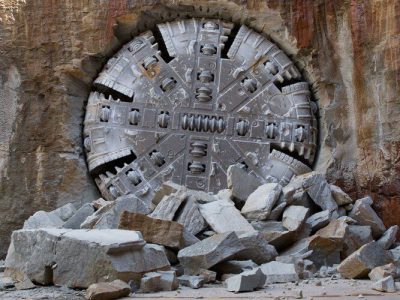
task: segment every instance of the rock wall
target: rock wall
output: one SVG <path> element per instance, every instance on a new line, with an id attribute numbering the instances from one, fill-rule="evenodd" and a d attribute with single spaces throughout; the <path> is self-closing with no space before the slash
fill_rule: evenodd
<path id="1" fill-rule="evenodd" d="M 107 59 L 124 43 L 137 33 L 154 28 L 155 23 L 186 17 L 216 17 L 246 24 L 263 33 L 283 48 L 297 64 L 312 85 L 320 110 L 320 150 L 315 169 L 326 170 L 329 179 L 342 187 L 354 197 L 372 194 L 377 208 L 387 225 L 398 223 L 400 219 L 400 80 L 400 3 L 395 0 L 352 0 L 234 1 L 112 0 L 108 1 L 92 0 L 42 1 L 0 0 L 0 230 L 0 254 L 5 254 L 11 230 L 19 228 L 27 217 L 39 209 L 49 210 L 68 202 L 80 205 L 97 197 L 98 192 L 87 172 L 82 146 L 82 125 L 85 103 L 93 79 Z"/>

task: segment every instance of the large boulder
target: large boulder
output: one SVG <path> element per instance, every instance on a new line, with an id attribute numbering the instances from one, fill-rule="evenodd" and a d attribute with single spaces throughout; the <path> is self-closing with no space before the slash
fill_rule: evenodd
<path id="1" fill-rule="evenodd" d="M 377 242 L 382 245 L 384 249 L 388 249 L 396 242 L 397 236 L 398 231 L 399 227 L 398 225 L 394 225 L 387 229 Z"/>
<path id="2" fill-rule="evenodd" d="M 240 211 L 235 207 L 233 202 L 229 200 L 218 200 L 205 204 L 199 205 L 201 214 L 213 230 L 218 233 L 226 232 L 231 231 L 254 231 L 253 227 L 250 224 L 240 213 Z"/>
<path id="3" fill-rule="evenodd" d="M 49 228 L 59 228 L 63 226 L 64 222 L 59 216 L 53 212 L 37 211 L 37 212 L 27 219 L 24 223 L 23 229 L 28 229 Z"/>
<path id="4" fill-rule="evenodd" d="M 390 252 L 384 249 L 379 243 L 375 242 L 370 242 L 360 248 L 349 256 L 338 266 L 338 270 L 341 275 L 346 278 L 362 278 L 366 277 L 371 270 L 376 267 L 390 263 L 394 259 Z"/>
<path id="5" fill-rule="evenodd" d="M 223 261 L 228 260 L 241 251 L 247 248 L 242 244 L 237 236 L 234 232 L 227 232 L 225 233 L 216 234 L 197 243 L 183 249 L 178 252 L 178 259 L 183 266 L 187 274 L 192 275 L 198 275 L 201 269 L 207 269 Z"/>
<path id="6" fill-rule="evenodd" d="M 349 218 L 350 217 L 357 221 L 359 225 L 363 225 L 371 227 L 373 237 L 376 239 L 380 237 L 384 233 L 386 229 L 382 221 L 376 213 L 371 207 L 372 201 L 369 197 L 367 198 L 363 198 L 356 201 L 353 208 L 349 214 Z"/>
<path id="7" fill-rule="evenodd" d="M 245 203 L 241 211 L 241 212 L 247 219 L 254 220 L 266 220 L 270 216 L 271 212 L 275 205 L 278 199 L 281 192 L 282 188 L 279 184 L 275 183 L 267 183 L 258 187 L 255 191 L 250 194 Z"/>
<path id="8" fill-rule="evenodd" d="M 117 279 L 138 281 L 143 274 L 150 271 L 169 267 L 169 263 L 162 246 L 146 244 L 139 232 L 113 229 L 107 230 L 88 230 L 56 229 L 23 230 L 13 231 L 12 240 L 5 263 L 6 267 L 5 273 L 14 279 L 20 281 L 27 277 L 35 283 L 44 285 L 51 284 L 67 286 L 73 288 L 87 288 L 90 284 L 103 281 L 111 281 Z"/>
<path id="9" fill-rule="evenodd" d="M 346 258 L 347 257 L 357 250 L 362 246 L 368 243 L 373 241 L 372 232 L 370 226 L 352 225 L 348 225 L 347 231 L 343 243 L 344 241 L 344 247 L 342 253 L 342 258 Z"/>

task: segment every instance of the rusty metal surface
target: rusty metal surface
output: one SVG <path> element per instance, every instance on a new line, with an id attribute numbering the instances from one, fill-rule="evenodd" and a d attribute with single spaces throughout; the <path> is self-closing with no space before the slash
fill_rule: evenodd
<path id="1" fill-rule="evenodd" d="M 109 61 L 94 83 L 96 91 L 89 96 L 84 125 L 85 145 L 89 168 L 104 197 L 111 200 L 121 195 L 133 193 L 147 202 L 163 180 L 170 180 L 193 189 L 215 192 L 226 187 L 226 171 L 230 164 L 244 163 L 248 171 L 268 181 L 278 181 L 284 184 L 295 174 L 305 173 L 310 170 L 307 165 L 300 162 L 295 157 L 308 164 L 313 162 L 316 149 L 317 124 L 314 115 L 316 107 L 310 100 L 309 85 L 301 79 L 301 75 L 289 58 L 273 43 L 245 26 L 241 26 L 236 35 L 230 34 L 234 25 L 218 20 L 192 19 L 157 25 L 163 40 L 157 43 L 151 32 L 147 32 L 129 42 Z M 164 43 L 167 53 L 161 53 L 158 43 Z"/>

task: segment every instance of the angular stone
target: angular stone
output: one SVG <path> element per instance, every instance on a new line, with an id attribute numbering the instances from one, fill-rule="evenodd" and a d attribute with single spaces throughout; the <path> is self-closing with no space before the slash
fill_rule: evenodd
<path id="1" fill-rule="evenodd" d="M 227 290 L 235 293 L 240 292 L 249 292 L 254 290 L 258 288 L 262 288 L 266 280 L 266 277 L 259 267 L 257 269 L 241 272 L 243 273 L 230 277 L 224 281 Z"/>
<path id="2" fill-rule="evenodd" d="M 334 219 L 325 227 L 319 230 L 314 234 L 324 238 L 331 239 L 338 243 L 343 243 L 343 241 L 347 233 L 348 228 L 348 224 L 343 220 Z"/>
<path id="3" fill-rule="evenodd" d="M 356 201 L 353 208 L 349 214 L 349 218 L 350 217 L 357 221 L 359 225 L 363 225 L 371 227 L 373 237 L 376 239 L 380 237 L 385 231 L 385 227 L 382 221 L 375 212 L 370 205 L 370 198 L 363 198 Z"/>
<path id="4" fill-rule="evenodd" d="M 394 259 L 394 261 L 400 261 L 400 246 L 397 247 L 393 249 L 389 250 Z"/>
<path id="5" fill-rule="evenodd" d="M 205 239 L 195 244 L 178 251 L 178 259 L 185 269 L 185 273 L 191 275 L 195 275 L 199 274 L 200 269 L 207 269 L 225 260 L 228 260 L 238 253 L 246 248 L 240 241 L 236 234 L 233 232 L 228 232 L 224 233 L 221 233 Z"/>
<path id="6" fill-rule="evenodd" d="M 150 216 L 154 218 L 167 220 L 171 221 L 175 221 L 181 224 L 191 233 L 195 235 L 201 231 L 206 228 L 207 225 L 199 210 L 199 207 L 195 200 L 189 198 L 189 194 L 181 190 L 177 192 L 168 196 L 165 196 L 150 215 Z"/>
<path id="7" fill-rule="evenodd" d="M 179 249 L 184 246 L 183 233 L 184 229 L 182 225 L 176 222 L 165 220 L 152 218 L 143 214 L 131 213 L 124 211 L 121 215 L 120 220 L 119 229 L 132 230 L 141 232 L 145 241 L 151 243 L 163 245 L 172 248 Z"/>
<path id="8" fill-rule="evenodd" d="M 346 278 L 362 278 L 366 277 L 369 272 L 375 267 L 387 264 L 391 262 L 393 258 L 389 251 L 385 250 L 381 245 L 376 242 L 372 242 L 363 246 L 349 256 L 339 265 L 338 270 L 341 275 Z"/>
<path id="9" fill-rule="evenodd" d="M 97 210 L 98 210 L 105 206 L 106 205 L 110 204 L 111 202 L 112 201 L 108 201 L 102 198 L 99 198 L 91 202 L 92 206 Z"/>
<path id="10" fill-rule="evenodd" d="M 302 185 L 309 195 L 314 202 L 316 204 L 322 208 L 322 210 L 327 210 L 332 211 L 337 210 L 338 206 L 333 197 L 329 185 L 326 181 L 325 176 L 321 173 L 313 171 L 313 172 L 308 173 L 297 177 L 298 180 L 302 179 L 303 181 Z"/>
<path id="11" fill-rule="evenodd" d="M 52 212 L 39 211 L 27 219 L 24 223 L 23 229 L 30 229 L 49 228 L 59 228 L 63 226 L 64 222 L 56 213 Z"/>
<path id="12" fill-rule="evenodd" d="M 164 196 L 168 196 L 175 193 L 179 191 L 183 191 L 184 192 L 186 191 L 186 187 L 182 186 L 171 181 L 165 181 L 167 182 L 163 182 L 160 186 L 155 192 L 152 202 L 154 205 L 158 205 L 161 200 L 162 200 Z"/>
<path id="13" fill-rule="evenodd" d="M 340 263 L 340 252 L 342 249 L 342 243 L 339 243 L 333 239 L 328 238 L 320 236 L 316 234 L 310 237 L 302 239 L 298 241 L 279 255 L 284 256 L 292 256 L 304 258 L 307 258 L 314 263 L 317 268 L 321 267 L 323 265 L 331 265 L 335 264 Z"/>
<path id="14" fill-rule="evenodd" d="M 169 291 L 176 290 L 179 286 L 179 282 L 177 277 L 175 271 L 160 271 L 154 272 L 146 273 L 141 280 L 140 286 L 140 290 L 145 293 L 155 292 L 162 291 Z"/>
<path id="15" fill-rule="evenodd" d="M 62 220 L 65 222 L 66 221 L 73 216 L 76 211 L 76 209 L 72 203 L 69 203 L 53 211 L 53 213 L 57 214 L 60 218 Z"/>
<path id="16" fill-rule="evenodd" d="M 353 202 L 353 201 L 348 194 L 344 192 L 341 188 L 335 185 L 331 184 L 330 187 L 330 189 L 332 193 L 333 198 L 336 202 L 338 206 L 342 206 L 346 205 L 354 203 Z"/>
<path id="17" fill-rule="evenodd" d="M 301 206 L 293 206 L 293 205 L 286 208 L 283 214 L 282 223 L 284 227 L 290 231 L 297 231 L 303 224 L 306 220 L 309 214 L 309 209 L 305 207 Z"/>
<path id="18" fill-rule="evenodd" d="M 275 208 L 273 208 L 267 220 L 271 220 L 276 221 L 280 219 L 285 208 L 286 208 L 287 204 L 286 202 L 283 202 L 275 206 Z"/>
<path id="19" fill-rule="evenodd" d="M 197 289 L 202 287 L 203 286 L 205 282 L 204 278 L 200 276 L 190 275 L 181 275 L 183 276 L 179 276 L 178 279 L 180 285 L 189 287 L 193 289 Z"/>
<path id="20" fill-rule="evenodd" d="M 275 283 L 294 282 L 299 280 L 298 274 L 296 272 L 294 264 L 290 264 L 273 261 L 262 265 L 260 267 L 261 271 L 266 275 L 266 283 Z"/>
<path id="21" fill-rule="evenodd" d="M 93 227 L 95 229 L 114 229 L 118 228 L 120 220 L 120 216 L 123 211 L 134 213 L 146 214 L 150 213 L 150 209 L 146 203 L 133 195 L 126 195 L 117 198 L 110 206 L 105 207 L 103 213 L 98 215 L 98 218 Z"/>
<path id="22" fill-rule="evenodd" d="M 399 227 L 398 225 L 394 225 L 387 229 L 386 231 L 380 238 L 377 242 L 382 245 L 384 249 L 389 249 L 396 241 L 398 231 Z"/>
<path id="23" fill-rule="evenodd" d="M 205 192 L 203 191 L 192 190 L 188 189 L 187 191 L 188 197 L 189 200 L 193 201 L 198 204 L 204 204 L 212 202 L 218 200 L 216 196 Z"/>
<path id="24" fill-rule="evenodd" d="M 396 278 L 398 275 L 398 268 L 395 264 L 391 263 L 386 265 L 376 267 L 371 270 L 368 275 L 369 278 L 373 281 L 378 281 L 388 276 L 393 276 L 391 277 Z"/>
<path id="25" fill-rule="evenodd" d="M 373 241 L 372 232 L 370 226 L 350 225 L 349 224 L 344 240 L 344 247 L 342 252 L 342 256 L 343 258 L 347 257 L 357 250 L 362 246 L 368 243 Z"/>
<path id="26" fill-rule="evenodd" d="M 205 279 L 205 283 L 212 283 L 216 281 L 217 273 L 214 271 L 209 270 L 205 269 L 201 269 L 198 271 L 198 275 Z"/>
<path id="27" fill-rule="evenodd" d="M 254 220 L 266 220 L 269 216 L 278 199 L 281 192 L 282 188 L 279 184 L 275 183 L 267 183 L 258 187 L 255 191 L 250 194 L 245 203 L 241 211 L 241 212 L 247 219 Z"/>
<path id="28" fill-rule="evenodd" d="M 13 232 L 12 241 L 7 255 L 5 273 L 17 280 L 21 280 L 27 277 L 35 283 L 46 285 L 50 284 L 63 285 L 73 288 L 87 288 L 90 284 L 106 280 L 110 281 L 115 279 L 138 280 L 144 272 L 169 267 L 169 263 L 161 246 L 146 244 L 139 232 L 113 229 L 107 230 L 85 230 L 55 229 L 49 228 L 34 230 L 21 230 Z"/>
<path id="29" fill-rule="evenodd" d="M 328 209 L 323 211 L 319 212 L 312 215 L 306 220 L 306 224 L 307 223 L 311 226 L 312 232 L 314 232 L 329 224 L 331 214 Z"/>
<path id="30" fill-rule="evenodd" d="M 219 233 L 231 231 L 254 231 L 253 227 L 250 224 L 240 213 L 240 211 L 236 209 L 233 202 L 229 200 L 218 200 L 205 204 L 199 205 L 200 212 L 206 221 L 215 232 Z"/>
<path id="31" fill-rule="evenodd" d="M 230 166 L 227 171 L 227 185 L 231 192 L 231 197 L 235 202 L 243 204 L 248 199 L 249 195 L 257 189 L 262 183 L 258 178 L 253 175 L 248 173 L 244 168 L 242 164 L 236 164 Z"/>
<path id="32" fill-rule="evenodd" d="M 95 212 L 94 208 L 91 204 L 87 203 L 77 210 L 73 216 L 66 221 L 63 225 L 64 228 L 75 229 L 79 229 L 82 223 L 91 215 Z"/>
<path id="33" fill-rule="evenodd" d="M 213 269 L 217 271 L 218 274 L 239 274 L 245 271 L 250 270 L 251 270 L 258 267 L 258 265 L 251 260 L 231 260 L 224 262 L 220 263 L 213 267 Z"/>
<path id="34" fill-rule="evenodd" d="M 241 243 L 245 248 L 237 253 L 232 257 L 237 260 L 251 260 L 258 264 L 266 263 L 274 259 L 278 254 L 274 246 L 270 245 L 264 237 L 262 233 L 252 231 L 250 232 L 238 232 L 237 235 Z"/>
<path id="35" fill-rule="evenodd" d="M 109 300 L 116 299 L 130 295 L 131 290 L 130 286 L 122 280 L 117 279 L 111 282 L 103 282 L 91 284 L 86 291 L 86 296 L 85 294 L 86 299 L 91 300 Z"/>
<path id="36" fill-rule="evenodd" d="M 394 280 L 392 276 L 388 276 L 378 281 L 373 283 L 372 288 L 373 289 L 378 291 L 385 292 L 393 293 L 397 291 Z"/>
<path id="37" fill-rule="evenodd" d="M 29 279 L 27 278 L 23 280 L 15 283 L 15 288 L 18 290 L 27 290 L 36 288 L 36 285 L 32 283 L 33 282 Z"/>

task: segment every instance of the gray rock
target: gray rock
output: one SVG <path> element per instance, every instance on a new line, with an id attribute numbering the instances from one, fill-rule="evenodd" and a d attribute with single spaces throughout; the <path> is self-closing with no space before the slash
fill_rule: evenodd
<path id="1" fill-rule="evenodd" d="M 284 227 L 290 231 L 297 231 L 303 224 L 306 220 L 309 214 L 309 209 L 305 207 L 301 206 L 295 206 L 293 205 L 286 208 L 283 214 L 282 223 Z"/>
<path id="2" fill-rule="evenodd" d="M 397 247 L 393 249 L 389 250 L 394 259 L 394 261 L 400 261 L 400 246 Z"/>
<path id="3" fill-rule="evenodd" d="M 49 284 L 62 285 L 73 288 L 86 288 L 93 283 L 103 281 L 111 281 L 123 275 L 128 280 L 137 280 L 147 271 L 168 267 L 169 263 L 161 246 L 146 244 L 139 232 L 112 229 L 108 230 L 87 230 L 55 229 L 50 228 L 46 229 L 13 231 L 11 244 L 7 255 L 5 273 L 9 276 L 16 279 L 26 277 L 35 283 L 45 285 Z"/>
<path id="4" fill-rule="evenodd" d="M 324 175 L 321 173 L 313 171 L 313 172 L 298 176 L 296 180 L 302 179 L 303 181 L 302 185 L 309 195 L 314 202 L 316 204 L 322 208 L 322 210 L 327 210 L 332 211 L 337 210 L 338 206 L 336 202 L 333 198 L 330 187 L 326 180 Z"/>
<path id="5" fill-rule="evenodd" d="M 181 224 L 191 233 L 195 235 L 206 228 L 207 225 L 199 210 L 199 207 L 195 200 L 191 199 L 188 194 L 182 190 L 177 191 L 179 192 L 165 196 L 150 215 L 150 216 L 154 218 L 167 220 L 171 221 L 175 221 Z"/>
<path id="6" fill-rule="evenodd" d="M 63 226 L 64 222 L 56 213 L 52 212 L 39 211 L 27 219 L 24 223 L 23 229 L 29 229 L 48 228 L 59 228 Z"/>
<path id="7" fill-rule="evenodd" d="M 392 276 L 388 276 L 372 284 L 372 289 L 383 292 L 393 293 L 397 291 L 394 280 Z"/>
<path id="8" fill-rule="evenodd" d="M 320 236 L 316 234 L 310 237 L 301 239 L 287 249 L 280 253 L 281 256 L 292 256 L 296 257 L 307 258 L 314 263 L 317 268 L 321 267 L 323 265 L 331 265 L 335 264 L 340 263 L 340 252 L 342 249 L 342 243 L 338 243 L 337 240 L 325 237 Z"/>
<path id="9" fill-rule="evenodd" d="M 347 257 L 357 250 L 362 246 L 368 243 L 373 241 L 372 232 L 370 226 L 350 225 L 349 225 L 346 232 L 344 240 L 344 247 L 342 253 L 342 257 Z"/>
<path id="10" fill-rule="evenodd" d="M 161 184 L 155 192 L 152 202 L 155 206 L 159 204 L 159 202 L 166 196 L 170 196 L 168 195 L 173 194 L 179 191 L 183 191 L 184 192 L 187 190 L 186 187 L 182 186 L 171 181 L 166 181 Z"/>
<path id="11" fill-rule="evenodd" d="M 335 185 L 331 184 L 330 187 L 330 189 L 332 193 L 332 195 L 338 206 L 342 206 L 346 205 L 354 203 L 353 202 L 353 201 L 348 194 L 344 192 L 341 188 Z"/>
<path id="12" fill-rule="evenodd" d="M 76 209 L 72 203 L 69 203 L 65 205 L 53 211 L 53 212 L 59 216 L 61 220 L 66 221 L 73 216 L 76 211 Z"/>
<path id="13" fill-rule="evenodd" d="M 97 221 L 95 223 L 93 227 L 95 229 L 114 229 L 118 228 L 120 220 L 121 212 L 126 211 L 132 213 L 149 214 L 150 210 L 147 204 L 138 198 L 133 195 L 126 195 L 117 198 L 112 204 L 104 209 L 103 213 L 98 215 Z"/>
<path id="14" fill-rule="evenodd" d="M 159 271 L 157 272 L 153 272 L 147 273 L 142 277 L 140 285 L 140 290 L 145 293 L 148 293 L 162 291 L 169 291 L 176 290 L 179 286 L 179 282 L 175 272 L 173 271 Z"/>
<path id="15" fill-rule="evenodd" d="M 202 287 L 203 286 L 205 282 L 204 278 L 200 276 L 190 275 L 181 275 L 183 276 L 179 276 L 178 279 L 180 285 L 189 287 L 193 289 L 197 289 Z"/>
<path id="16" fill-rule="evenodd" d="M 15 288 L 18 290 L 28 290 L 36 288 L 36 285 L 32 283 L 32 282 L 29 278 L 25 278 L 24 280 L 17 282 L 15 282 Z"/>
<path id="17" fill-rule="evenodd" d="M 392 276 L 394 278 L 398 277 L 399 273 L 398 275 L 399 268 L 395 264 L 391 263 L 386 265 L 376 267 L 371 270 L 368 275 L 369 278 L 373 281 L 378 281 L 388 276 Z"/>
<path id="18" fill-rule="evenodd" d="M 254 192 L 262 183 L 258 178 L 253 175 L 248 173 L 244 168 L 243 164 L 236 164 L 230 166 L 227 171 L 227 185 L 231 192 L 231 196 L 234 201 L 238 203 L 244 203 L 252 192 Z"/>
<path id="19" fill-rule="evenodd" d="M 266 277 L 259 267 L 257 269 L 241 272 L 243 273 L 228 278 L 224 281 L 227 290 L 235 293 L 240 292 L 249 292 L 254 290 L 258 288 L 262 288 L 266 280 Z"/>
<path id="20" fill-rule="evenodd" d="M 86 292 L 86 299 L 91 300 L 107 300 L 118 299 L 129 295 L 131 291 L 130 287 L 127 283 L 123 281 L 118 279 L 111 282 L 105 282 L 95 283 L 90 285 Z"/>
<path id="21" fill-rule="evenodd" d="M 329 224 L 331 214 L 329 210 L 325 210 L 314 214 L 307 219 L 306 223 L 307 223 L 311 226 L 312 232 L 314 232 Z"/>
<path id="22" fill-rule="evenodd" d="M 382 245 L 384 249 L 389 249 L 396 241 L 399 225 L 394 225 L 387 229 L 386 231 L 377 242 Z"/>
<path id="23" fill-rule="evenodd" d="M 299 280 L 298 274 L 296 272 L 294 264 L 290 264 L 273 261 L 262 265 L 260 267 L 261 271 L 266 275 L 266 283 L 278 283 L 291 282 L 295 282 Z"/>
<path id="24" fill-rule="evenodd" d="M 369 197 L 367 198 L 363 198 L 356 201 L 353 208 L 349 214 L 349 218 L 350 217 L 357 221 L 359 225 L 363 225 L 371 227 L 373 237 L 376 239 L 380 237 L 385 231 L 385 227 L 382 221 L 375 212 L 372 208 L 369 203 L 371 202 Z"/>
<path id="25" fill-rule="evenodd" d="M 95 211 L 94 207 L 90 204 L 88 203 L 84 205 L 74 213 L 74 215 L 65 222 L 63 226 L 65 228 L 75 229 L 79 229 L 82 223 L 91 215 L 95 212 Z"/>
<path id="26" fill-rule="evenodd" d="M 349 256 L 338 266 L 338 270 L 341 275 L 346 278 L 364 278 L 373 268 L 390 263 L 393 259 L 389 251 L 385 250 L 381 245 L 376 242 L 370 242 L 360 248 Z"/>
<path id="27" fill-rule="evenodd" d="M 269 216 L 274 206 L 278 199 L 281 192 L 282 188 L 279 184 L 275 183 L 267 183 L 258 187 L 255 191 L 250 194 L 245 203 L 241 211 L 241 212 L 247 219 L 254 220 L 266 220 Z"/>
<path id="28" fill-rule="evenodd" d="M 221 233 L 214 235 L 199 242 L 183 249 L 178 252 L 178 259 L 185 269 L 185 273 L 191 275 L 198 275 L 201 268 L 202 269 L 207 269 L 223 261 L 228 260 L 238 253 L 246 248 L 240 241 L 236 234 L 233 232 L 227 232 L 225 233 Z"/>
<path id="29" fill-rule="evenodd" d="M 283 202 L 275 206 L 275 208 L 273 208 L 267 220 L 271 220 L 276 221 L 280 219 L 285 208 L 286 208 L 287 204 L 286 202 Z"/>
<path id="30" fill-rule="evenodd" d="M 206 221 L 215 232 L 219 233 L 231 231 L 254 231 L 253 227 L 250 224 L 240 213 L 240 211 L 236 209 L 233 202 L 229 200 L 218 200 L 205 204 L 199 205 L 200 212 Z"/>
<path id="31" fill-rule="evenodd" d="M 258 232 L 253 231 L 251 232 L 238 232 L 237 235 L 241 243 L 244 247 L 244 249 L 236 253 L 233 257 L 237 260 L 251 260 L 258 264 L 266 263 L 274 259 L 278 254 L 274 246 L 269 244 L 267 240 L 264 238 L 263 234 Z"/>
<path id="32" fill-rule="evenodd" d="M 220 263 L 213 267 L 213 269 L 217 271 L 218 274 L 239 274 L 245 271 L 250 270 L 251 270 L 258 267 L 258 265 L 251 260 L 231 260 L 224 262 Z"/>

